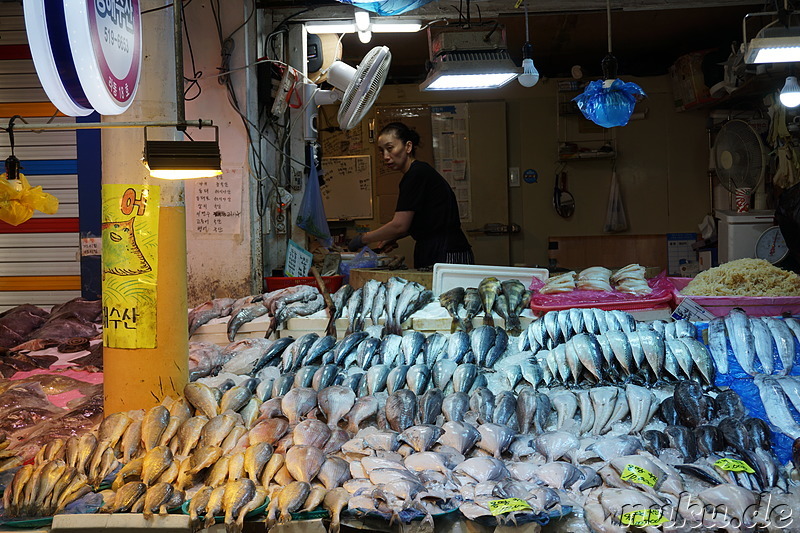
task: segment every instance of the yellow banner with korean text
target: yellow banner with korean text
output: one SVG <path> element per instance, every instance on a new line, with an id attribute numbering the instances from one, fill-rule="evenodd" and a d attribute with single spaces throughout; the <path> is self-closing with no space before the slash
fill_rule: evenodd
<path id="1" fill-rule="evenodd" d="M 104 347 L 131 349 L 156 347 L 156 303 L 158 268 L 158 236 L 160 197 L 160 187 L 152 185 L 103 184 L 102 189 L 102 255 L 103 342 Z"/>

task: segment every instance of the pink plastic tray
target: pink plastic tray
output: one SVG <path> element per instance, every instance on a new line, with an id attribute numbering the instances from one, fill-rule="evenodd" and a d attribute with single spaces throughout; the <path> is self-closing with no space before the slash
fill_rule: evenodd
<path id="1" fill-rule="evenodd" d="M 693 296 L 687 296 L 716 316 L 725 316 L 734 308 L 742 308 L 748 315 L 761 316 L 778 316 L 784 313 L 790 313 L 794 315 L 800 314 L 800 297 L 754 297 L 732 296 Z M 679 292 L 688 285 L 692 278 L 669 277 L 675 288 L 674 293 L 675 306 L 679 305 L 685 297 Z"/>
<path id="2" fill-rule="evenodd" d="M 638 296 L 614 291 L 610 292 L 577 290 L 565 293 L 555 294 L 541 294 L 537 292 L 545 283 L 535 278 L 531 284 L 530 288 L 533 293 L 530 304 L 531 309 L 536 316 L 541 315 L 547 312 L 573 308 L 597 308 L 605 310 L 646 310 L 668 308 L 672 306 L 673 300 L 673 287 L 663 272 L 657 276 L 647 281 L 654 292 L 646 296 Z"/>

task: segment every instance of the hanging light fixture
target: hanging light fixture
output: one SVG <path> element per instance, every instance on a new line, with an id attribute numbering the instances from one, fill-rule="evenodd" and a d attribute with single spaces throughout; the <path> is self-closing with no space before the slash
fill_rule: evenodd
<path id="1" fill-rule="evenodd" d="M 796 77 L 794 76 L 788 76 L 779 96 L 781 102 L 785 107 L 794 108 L 800 105 L 800 86 Z"/>
<path id="2" fill-rule="evenodd" d="M 145 144 L 143 162 L 149 170 L 152 177 L 163 179 L 198 179 L 215 177 L 222 174 L 218 130 L 217 126 L 213 126 L 215 133 L 215 141 L 156 141 L 147 139 L 147 130 L 145 126 Z"/>
<path id="3" fill-rule="evenodd" d="M 635 83 L 626 83 L 617 78 L 617 61 L 612 52 L 610 0 L 607 0 L 607 54 L 602 61 L 603 80 L 592 81 L 586 87 L 583 93 L 574 98 L 580 110 L 585 117 L 601 127 L 608 128 L 627 125 L 637 100 L 646 96 L 643 90 Z"/>
<path id="4" fill-rule="evenodd" d="M 789 9 L 788 0 L 784 0 L 784 6 L 772 12 L 762 12 L 745 15 L 743 23 L 743 43 L 747 43 L 746 21 L 750 16 L 775 16 L 775 20 L 763 27 L 749 43 L 746 48 L 745 63 L 750 64 L 796 62 L 800 61 L 800 26 L 790 26 L 790 16 L 800 13 Z"/>
<path id="5" fill-rule="evenodd" d="M 540 76 L 538 70 L 535 68 L 532 57 L 532 46 L 529 40 L 529 27 L 527 1 L 525 4 L 525 31 L 526 41 L 523 47 L 523 62 L 522 60 L 523 73 L 519 75 L 517 79 L 522 86 L 527 87 L 531 87 L 538 83 Z"/>

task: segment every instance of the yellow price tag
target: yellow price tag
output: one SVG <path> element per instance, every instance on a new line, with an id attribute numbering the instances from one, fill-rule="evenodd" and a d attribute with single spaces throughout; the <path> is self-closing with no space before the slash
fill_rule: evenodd
<path id="1" fill-rule="evenodd" d="M 626 513 L 620 516 L 620 521 L 622 524 L 637 527 L 651 526 L 657 526 L 669 520 L 663 516 L 663 512 L 659 509 L 643 509 Z"/>
<path id="2" fill-rule="evenodd" d="M 753 473 L 756 471 L 745 462 L 741 460 L 732 459 L 728 458 L 721 458 L 713 464 L 722 470 L 727 471 Z"/>
<path id="3" fill-rule="evenodd" d="M 509 512 L 525 510 L 532 510 L 532 508 L 528 502 L 522 499 L 516 498 L 510 498 L 506 499 L 488 501 L 488 507 L 492 515 L 495 516 Z"/>
<path id="4" fill-rule="evenodd" d="M 621 475 L 621 479 L 629 482 L 647 485 L 651 487 L 655 486 L 657 482 L 657 478 L 652 473 L 645 469 L 632 464 L 627 464 L 623 470 Z"/>

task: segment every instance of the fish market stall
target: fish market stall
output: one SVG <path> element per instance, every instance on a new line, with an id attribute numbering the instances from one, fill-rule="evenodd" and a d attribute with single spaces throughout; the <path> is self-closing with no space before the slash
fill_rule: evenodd
<path id="1" fill-rule="evenodd" d="M 198 305 L 189 316 L 191 381 L 180 398 L 168 398 L 150 410 L 115 413 L 66 434 L 0 449 L 9 466 L 0 481 L 5 487 L 3 521 L 54 520 L 52 528 L 85 512 L 93 519 L 131 515 L 138 522 L 177 515 L 186 531 L 214 526 L 239 533 L 250 521 L 274 531 L 494 531 L 513 526 L 524 532 L 589 531 L 788 530 L 800 502 L 800 324 L 793 317 L 765 317 L 738 309 L 712 320 L 644 320 L 626 311 L 583 304 L 541 312 L 532 310 L 544 280 L 499 279 L 500 275 L 481 278 L 472 286 L 451 286 L 439 294 L 396 276 L 384 282 L 369 279 L 359 290 L 344 284 L 332 297 L 332 309 L 314 286 Z M 651 295 L 660 280 L 638 280 L 639 268 L 559 278 L 549 285 L 560 295 L 608 285 Z M 215 326 L 224 340 L 197 340 Z M 315 328 L 299 329 L 292 321 L 314 322 Z"/>

